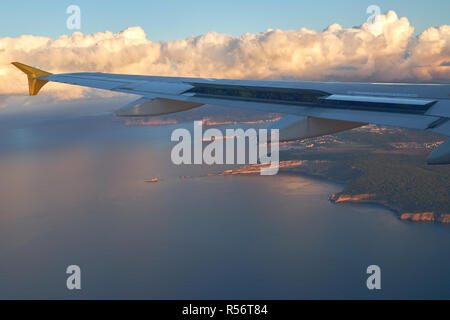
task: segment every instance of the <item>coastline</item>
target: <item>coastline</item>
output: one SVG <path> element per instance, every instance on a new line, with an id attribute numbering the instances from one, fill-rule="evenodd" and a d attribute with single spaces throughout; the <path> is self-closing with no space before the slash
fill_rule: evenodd
<path id="1" fill-rule="evenodd" d="M 329 196 L 329 201 L 334 204 L 351 205 L 371 205 L 384 208 L 392 213 L 400 220 L 405 222 L 446 225 L 450 225 L 450 214 L 437 214 L 433 212 L 428 212 L 406 213 L 400 208 L 392 205 L 382 199 L 375 199 L 376 195 L 363 194 L 357 195 L 353 195 L 345 194 L 344 191 L 346 183 L 334 179 L 324 174 L 310 172 L 306 166 L 300 166 L 295 168 L 296 170 L 292 170 L 293 168 L 289 168 L 288 170 L 284 170 L 284 173 L 289 174 L 294 174 L 336 184 L 342 187 L 342 192 L 334 193 Z"/>

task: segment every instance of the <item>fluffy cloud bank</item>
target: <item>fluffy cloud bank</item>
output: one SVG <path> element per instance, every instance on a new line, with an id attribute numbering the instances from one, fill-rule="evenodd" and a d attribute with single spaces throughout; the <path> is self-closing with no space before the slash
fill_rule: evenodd
<path id="1" fill-rule="evenodd" d="M 0 76 L 8 81 L 0 81 L 0 94 L 25 94 L 27 89 L 26 77 L 8 63 L 14 61 L 20 61 L 55 73 L 66 72 L 92 71 L 137 74 L 226 78 L 319 80 L 368 81 L 450 81 L 450 26 L 432 27 L 413 39 L 414 30 L 407 18 L 399 18 L 395 12 L 391 11 L 379 17 L 374 25 L 364 24 L 357 28 L 345 29 L 335 23 L 322 32 L 305 29 L 284 31 L 272 30 L 256 34 L 248 33 L 238 37 L 212 32 L 199 36 L 167 42 L 152 42 L 141 27 L 134 27 L 118 33 L 103 32 L 87 35 L 77 32 L 70 36 L 64 35 L 57 39 L 28 35 L 15 38 L 0 38 Z M 75 95 L 82 93 L 71 87 L 51 84 L 45 91 L 56 93 L 66 92 Z"/>

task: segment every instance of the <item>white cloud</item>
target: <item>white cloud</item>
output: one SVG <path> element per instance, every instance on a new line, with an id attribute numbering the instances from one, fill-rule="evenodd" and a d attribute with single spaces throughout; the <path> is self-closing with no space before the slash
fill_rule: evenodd
<path id="1" fill-rule="evenodd" d="M 373 81 L 450 81 L 450 68 L 446 64 L 450 59 L 450 26 L 431 27 L 416 38 L 412 38 L 414 30 L 407 18 L 400 18 L 392 11 L 379 17 L 375 25 L 370 26 L 366 23 L 358 28 L 345 29 L 335 23 L 323 31 L 316 31 L 303 28 L 299 30 L 271 30 L 255 34 L 248 33 L 238 37 L 211 32 L 201 36 L 160 43 L 150 41 L 141 27 L 133 27 L 119 33 L 103 32 L 87 35 L 77 32 L 70 36 L 62 36 L 57 39 L 27 35 L 16 38 L 0 38 L 0 76 L 9 80 L 0 82 L 0 94 L 26 94 L 26 77 L 8 63 L 18 61 L 37 66 L 54 73 L 88 71 L 174 76 L 230 78 L 318 80 Z M 43 90 L 66 98 L 77 97 L 86 93 L 83 89 L 52 83 Z"/>

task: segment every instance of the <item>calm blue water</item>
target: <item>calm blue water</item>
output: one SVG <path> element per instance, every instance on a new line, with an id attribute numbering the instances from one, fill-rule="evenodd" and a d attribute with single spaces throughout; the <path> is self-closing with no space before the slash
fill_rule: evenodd
<path id="1" fill-rule="evenodd" d="M 21 114 L 8 110 L 0 110 L 0 298 L 116 298 L 161 299 L 246 299 L 442 298 L 450 299 L 450 227 L 402 223 L 389 211 L 377 207 L 337 206 L 327 201 L 329 195 L 340 190 L 340 186 L 293 175 L 220 177 L 180 180 L 179 175 L 197 176 L 224 170 L 210 167 L 174 167 L 170 160 L 170 134 L 176 126 L 151 127 L 127 127 L 106 113 L 92 113 L 81 107 L 80 114 L 59 112 L 39 113 L 20 109 Z M 74 263 L 82 268 L 82 291 L 70 293 L 66 288 L 66 267 Z M 382 291 L 370 293 L 366 287 L 366 268 L 374 263 L 382 268 Z M 144 180 L 157 177 L 164 180 L 157 184 L 144 184 Z M 102 105 L 98 110 L 110 110 L 109 105 Z"/>

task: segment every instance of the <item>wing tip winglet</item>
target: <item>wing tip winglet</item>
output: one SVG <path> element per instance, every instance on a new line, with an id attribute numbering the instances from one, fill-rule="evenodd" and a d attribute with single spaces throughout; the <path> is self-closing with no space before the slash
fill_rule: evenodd
<path id="1" fill-rule="evenodd" d="M 20 70 L 26 74 L 28 78 L 29 90 L 29 95 L 32 96 L 36 96 L 42 88 L 48 81 L 44 80 L 37 79 L 37 78 L 51 75 L 53 74 L 48 72 L 17 62 L 12 62 L 12 66 L 13 65 Z"/>

